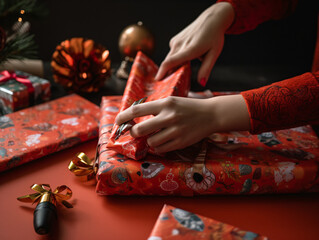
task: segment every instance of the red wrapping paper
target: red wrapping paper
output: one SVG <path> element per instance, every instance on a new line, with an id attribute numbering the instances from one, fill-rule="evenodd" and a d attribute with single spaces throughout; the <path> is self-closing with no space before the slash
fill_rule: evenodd
<path id="1" fill-rule="evenodd" d="M 3 171 L 60 150 L 74 146 L 74 145 L 94 138 L 98 136 L 99 107 L 79 96 L 74 94 L 46 103 L 16 112 L 0 117 L 0 171 Z"/>
<path id="2" fill-rule="evenodd" d="M 212 137 L 213 141 L 207 141 L 207 153 L 204 162 L 195 161 L 202 145 L 198 144 L 186 149 L 169 153 L 164 157 L 148 154 L 142 161 L 136 161 L 106 147 L 111 134 L 113 123 L 121 104 L 121 96 L 103 97 L 101 108 L 99 151 L 99 168 L 97 174 L 97 193 L 103 195 L 182 195 L 186 196 L 216 194 L 250 194 L 310 192 L 319 190 L 319 140 L 310 126 L 306 126 L 255 135 L 251 135 L 247 132 L 235 132 L 224 134 L 216 134 Z"/>
<path id="3" fill-rule="evenodd" d="M 187 96 L 190 86 L 190 64 L 185 64 L 172 74 L 160 81 L 155 81 L 154 78 L 158 69 L 154 62 L 141 52 L 138 52 L 133 64 L 123 96 L 120 108 L 120 112 L 128 108 L 136 101 L 144 97 L 147 97 L 146 103 L 147 102 L 168 97 L 169 96 Z M 117 130 L 120 126 L 114 125 L 107 147 L 116 151 L 130 158 L 137 160 L 142 159 L 147 153 L 150 150 L 146 142 L 147 137 L 133 138 L 130 136 L 129 131 L 122 135 L 119 139 L 115 140 Z M 146 116 L 135 119 L 136 124 L 143 121 L 152 117 L 153 116 Z"/>
<path id="4" fill-rule="evenodd" d="M 239 228 L 213 219 L 199 215 L 165 204 L 160 214 L 148 239 L 149 240 L 189 240 L 212 239 L 235 240 L 242 240 L 246 239 L 257 240 L 266 240 L 269 238 L 250 231 L 243 230 Z"/>

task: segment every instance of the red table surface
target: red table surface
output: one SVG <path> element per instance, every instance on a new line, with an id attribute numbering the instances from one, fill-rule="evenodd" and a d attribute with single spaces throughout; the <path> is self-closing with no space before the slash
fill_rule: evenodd
<path id="1" fill-rule="evenodd" d="M 221 221 L 248 230 L 262 234 L 273 240 L 280 239 L 318 239 L 319 233 L 319 194 L 260 195 L 256 196 L 216 196 L 182 197 L 108 196 L 100 196 L 95 193 L 95 184 L 82 182 L 66 168 L 76 153 L 82 151 L 91 157 L 95 155 L 96 139 L 67 150 L 62 151 L 15 168 L 0 174 L 0 239 L 6 240 L 15 239 L 85 239 L 138 240 L 147 239 L 164 204 L 168 204 L 195 213 Z M 35 233 L 33 227 L 33 212 L 35 205 L 19 202 L 16 197 L 34 192 L 29 187 L 35 183 L 49 183 L 52 188 L 64 184 L 70 187 L 74 193 L 70 201 L 74 205 L 74 209 L 59 208 L 58 223 L 55 233 L 49 236 L 40 236 Z"/>

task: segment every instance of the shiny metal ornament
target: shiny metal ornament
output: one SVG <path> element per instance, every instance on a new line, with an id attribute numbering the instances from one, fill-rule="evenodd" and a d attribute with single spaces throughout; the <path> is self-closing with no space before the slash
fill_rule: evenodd
<path id="1" fill-rule="evenodd" d="M 119 39 L 119 50 L 124 59 L 116 73 L 116 76 L 121 79 L 127 80 L 130 72 L 133 61 L 138 51 L 142 51 L 144 53 L 149 56 L 153 53 L 155 44 L 154 36 L 152 34 L 143 24 L 140 20 L 137 24 L 133 24 L 126 27 L 121 33 Z"/>
<path id="2" fill-rule="evenodd" d="M 137 24 L 133 24 L 126 27 L 121 33 L 119 39 L 119 50 L 123 57 L 129 57 L 134 59 L 138 51 L 142 51 L 144 53 L 149 56 L 153 53 L 155 44 L 155 42 L 153 34 L 144 26 L 142 22 L 139 21 Z"/>

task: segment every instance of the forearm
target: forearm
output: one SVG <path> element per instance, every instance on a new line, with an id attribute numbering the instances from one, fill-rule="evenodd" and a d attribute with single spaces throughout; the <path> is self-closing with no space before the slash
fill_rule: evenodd
<path id="1" fill-rule="evenodd" d="M 219 0 L 216 2 L 227 2 L 231 4 L 235 12 L 235 19 L 233 25 L 228 29 L 227 33 L 232 34 L 238 34 L 255 29 L 258 25 L 266 21 L 271 20 L 275 20 L 280 19 L 292 13 L 295 9 L 298 1 L 296 0 L 269 0 L 265 1 L 259 0 Z"/>
<path id="2" fill-rule="evenodd" d="M 243 92 L 242 95 L 245 99 L 250 116 L 252 133 L 257 133 L 294 127 L 309 124 L 317 123 L 319 120 L 319 85 L 318 80 L 319 76 L 319 72 L 314 73 L 306 73 L 302 75 L 278 82 L 272 84 L 264 87 Z"/>
<path id="3" fill-rule="evenodd" d="M 225 33 L 227 30 L 232 24 L 234 20 L 235 14 L 233 6 L 230 3 L 226 2 L 219 2 L 221 3 L 216 3 L 214 4 L 210 7 L 205 10 L 202 14 L 202 16 L 206 18 L 206 19 L 211 17 L 215 18 L 211 25 L 216 25 L 214 26 L 209 26 L 213 28 L 213 27 L 217 26 L 217 28 L 219 28 L 221 32 Z"/>

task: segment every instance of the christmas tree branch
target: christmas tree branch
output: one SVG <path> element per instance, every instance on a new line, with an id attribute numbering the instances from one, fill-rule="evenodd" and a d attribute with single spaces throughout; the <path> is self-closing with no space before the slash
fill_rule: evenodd
<path id="1" fill-rule="evenodd" d="M 34 43 L 34 35 L 33 35 L 27 33 L 20 35 L 13 39 L 7 42 L 4 49 L 1 51 L 0 58 L 0 64 L 4 63 L 5 62 L 10 58 L 11 59 L 20 59 L 28 58 L 32 59 L 37 58 L 37 49 Z"/>

